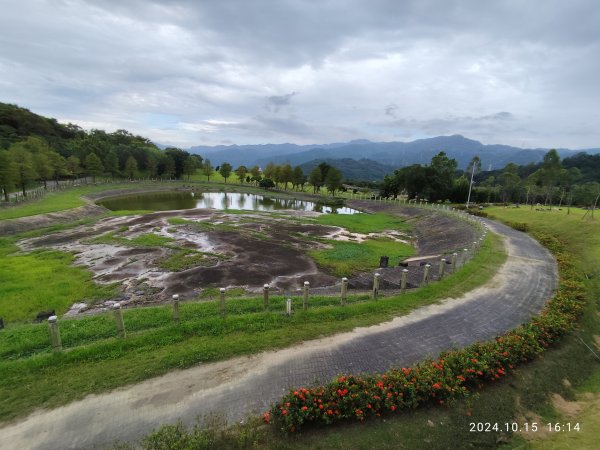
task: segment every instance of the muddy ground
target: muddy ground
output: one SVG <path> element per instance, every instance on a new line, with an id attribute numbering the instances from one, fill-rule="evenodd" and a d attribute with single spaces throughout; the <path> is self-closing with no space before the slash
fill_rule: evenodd
<path id="1" fill-rule="evenodd" d="M 383 236 L 415 245 L 418 255 L 425 257 L 410 262 L 409 287 L 418 285 L 422 277 L 422 261 L 434 263 L 443 255 L 468 245 L 476 235 L 472 226 L 444 214 L 436 214 L 418 209 L 355 201 L 348 206 L 371 212 L 384 211 L 403 216 L 413 224 L 413 236 L 392 230 L 367 236 L 349 232 L 341 228 L 319 225 L 310 221 L 319 213 L 292 211 L 277 214 L 261 213 L 231 214 L 205 209 L 159 212 L 144 215 L 102 218 L 92 225 L 84 225 L 64 231 L 21 241 L 19 246 L 26 251 L 42 248 L 50 248 L 75 253 L 75 263 L 87 267 L 98 283 L 119 283 L 120 296 L 101 305 L 92 305 L 88 302 L 75 306 L 71 313 L 102 309 L 117 301 L 130 306 L 164 301 L 179 293 L 181 298 L 212 297 L 216 288 L 241 288 L 247 292 L 261 292 L 264 284 L 270 284 L 272 292 L 291 294 L 301 289 L 304 281 L 309 281 L 314 292 L 330 293 L 339 292 L 339 279 L 319 268 L 307 254 L 309 250 L 325 246 L 321 238 L 360 241 L 368 237 Z M 381 275 L 381 289 L 398 289 L 402 270 L 395 261 L 390 261 L 391 267 L 377 270 Z M 351 278 L 348 285 L 351 289 L 370 290 L 374 273 L 368 272 Z M 150 233 L 171 239 L 163 245 L 146 246 L 135 243 L 135 239 Z M 175 257 L 197 259 L 188 267 L 164 267 Z"/>

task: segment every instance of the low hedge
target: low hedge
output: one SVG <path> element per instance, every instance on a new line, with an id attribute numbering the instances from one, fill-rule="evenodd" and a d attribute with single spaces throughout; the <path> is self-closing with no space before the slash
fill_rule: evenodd
<path id="1" fill-rule="evenodd" d="M 505 377 L 516 365 L 534 358 L 572 329 L 582 311 L 585 300 L 584 288 L 562 244 L 555 238 L 547 234 L 537 233 L 535 237 L 556 256 L 561 276 L 558 292 L 542 312 L 527 323 L 496 338 L 490 342 L 476 343 L 462 349 L 444 352 L 435 360 L 427 360 L 408 368 L 392 369 L 382 374 L 365 376 L 341 375 L 326 385 L 307 388 L 292 389 L 263 416 L 266 423 L 273 423 L 286 432 L 294 432 L 309 424 L 329 424 L 345 420 L 359 420 L 393 414 L 404 409 L 410 409 L 427 404 L 442 404 L 451 399 L 468 396 L 473 389 Z"/>

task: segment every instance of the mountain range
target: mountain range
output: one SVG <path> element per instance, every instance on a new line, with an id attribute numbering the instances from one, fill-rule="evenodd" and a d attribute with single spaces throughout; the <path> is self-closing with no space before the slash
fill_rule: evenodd
<path id="1" fill-rule="evenodd" d="M 205 146 L 193 146 L 189 150 L 211 160 L 214 166 L 227 161 L 235 167 L 241 165 L 251 166 L 256 165 L 263 167 L 270 162 L 278 164 L 287 163 L 304 167 L 312 167 L 322 161 L 335 165 L 336 160 L 346 160 L 342 163 L 346 169 L 342 171 L 346 179 L 357 179 L 351 173 L 362 174 L 362 179 L 373 181 L 381 180 L 386 173 L 391 173 L 394 169 L 414 164 L 428 164 L 434 155 L 443 150 L 451 158 L 457 159 L 458 168 L 465 168 L 475 155 L 480 155 L 483 170 L 501 169 L 511 162 L 520 165 L 540 162 L 548 149 L 541 148 L 529 149 L 497 144 L 487 145 L 460 135 L 454 135 L 421 139 L 409 142 L 373 142 L 366 140 L 357 140 L 346 143 L 337 143 L 318 145 L 275 144 L 253 145 Z M 580 150 L 557 149 L 562 158 L 572 156 L 579 152 L 594 154 L 600 153 L 600 147 Z M 369 176 L 363 172 L 368 168 Z"/>

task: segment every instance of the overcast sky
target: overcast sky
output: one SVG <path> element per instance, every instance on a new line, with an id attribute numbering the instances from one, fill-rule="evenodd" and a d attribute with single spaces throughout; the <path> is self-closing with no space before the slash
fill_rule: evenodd
<path id="1" fill-rule="evenodd" d="M 363 138 L 378 141 L 404 141 L 440 135 L 461 134 L 479 141 L 529 147 L 600 147 L 600 4 L 595 0 L 484 1 L 416 0 L 325 0 L 321 1 L 249 0 L 161 0 L 68 1 L 64 0 L 0 0 L 0 101 L 14 103 L 58 120 L 110 131 L 122 128 L 160 143 L 178 146 L 257 143 L 331 143 Z"/>

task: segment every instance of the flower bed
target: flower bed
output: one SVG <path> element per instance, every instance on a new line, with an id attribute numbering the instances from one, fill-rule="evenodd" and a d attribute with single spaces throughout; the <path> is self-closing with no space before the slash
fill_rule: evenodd
<path id="1" fill-rule="evenodd" d="M 392 414 L 403 409 L 410 409 L 426 404 L 442 404 L 451 399 L 467 396 L 475 388 L 487 382 L 493 382 L 506 376 L 517 364 L 530 360 L 557 341 L 573 327 L 582 310 L 585 297 L 583 286 L 579 279 L 573 266 L 558 239 L 546 234 L 538 233 L 534 236 L 556 256 L 561 276 L 561 281 L 555 296 L 538 316 L 533 317 L 529 322 L 496 338 L 490 342 L 476 343 L 462 349 L 442 353 L 437 360 L 427 360 L 408 368 L 392 369 L 380 375 L 366 376 L 340 376 L 326 385 L 314 387 L 291 390 L 264 415 L 265 422 L 277 424 L 282 430 L 290 432 L 298 431 L 307 424 L 329 424 L 343 420 L 358 420 Z"/>

